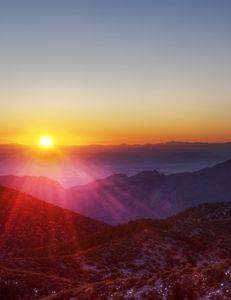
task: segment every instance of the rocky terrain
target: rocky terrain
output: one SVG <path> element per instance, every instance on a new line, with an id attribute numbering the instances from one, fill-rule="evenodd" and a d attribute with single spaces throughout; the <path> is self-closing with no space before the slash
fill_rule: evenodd
<path id="1" fill-rule="evenodd" d="M 0 278 L 0 291 L 1 299 L 65 299 L 72 300 L 93 299 L 230 299 L 231 295 L 231 203 L 215 203 L 201 205 L 164 220 L 141 219 L 124 225 L 112 227 L 70 212 L 9 189 L 1 188 L 0 200 L 1 210 L 1 241 Z"/>

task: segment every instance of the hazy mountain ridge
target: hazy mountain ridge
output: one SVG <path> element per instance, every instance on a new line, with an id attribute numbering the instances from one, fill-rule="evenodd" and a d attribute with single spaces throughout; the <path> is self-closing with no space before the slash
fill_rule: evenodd
<path id="1" fill-rule="evenodd" d="M 116 174 L 103 179 L 97 180 L 86 185 L 65 189 L 55 181 L 41 177 L 37 178 L 31 177 L 18 178 L 17 176 L 0 176 L 0 184 L 15 188 L 39 198 L 80 213 L 89 217 L 108 223 L 113 224 L 124 223 L 132 219 L 147 218 L 164 218 L 199 204 L 209 202 L 227 202 L 231 200 L 231 186 L 230 182 L 231 174 L 231 159 L 220 164 L 194 172 L 181 173 L 170 175 L 164 175 L 155 170 L 142 172 L 133 176 L 128 176 L 124 174 Z"/>
<path id="2" fill-rule="evenodd" d="M 131 176 L 146 170 L 151 170 L 156 169 L 163 173 L 167 174 L 178 173 L 188 171 L 194 171 L 217 164 L 230 158 L 231 148 L 231 143 L 203 143 L 171 142 L 171 143 L 136 145 L 120 145 L 108 146 L 98 145 L 78 146 L 60 147 L 58 153 L 52 153 L 45 155 L 35 147 L 25 146 L 13 144 L 5 145 L 0 145 L 0 175 L 6 175 L 11 174 L 19 176 L 29 175 L 34 176 L 42 176 L 51 178 L 60 182 L 66 187 L 88 183 L 99 178 L 103 178 L 115 173 L 125 173 Z"/>

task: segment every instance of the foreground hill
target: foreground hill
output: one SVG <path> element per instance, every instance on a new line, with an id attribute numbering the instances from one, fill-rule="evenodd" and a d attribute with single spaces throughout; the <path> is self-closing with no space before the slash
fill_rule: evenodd
<path id="1" fill-rule="evenodd" d="M 184 300 L 189 299 L 230 299 L 231 295 L 231 203 L 215 203 L 202 205 L 165 220 L 139 220 L 130 222 L 126 224 L 108 229 L 95 235 L 89 235 L 88 240 L 78 243 L 66 244 L 54 255 L 46 255 L 47 247 L 31 248 L 24 257 L 14 253 L 0 260 L 0 295 L 2 288 L 8 296 L 13 294 L 14 299 L 65 299 L 69 300 L 140 299 L 166 299 L 171 300 L 180 299 Z M 42 229 L 40 236 L 47 235 Z"/>
<path id="2" fill-rule="evenodd" d="M 56 182 L 46 178 L 7 176 L 0 176 L 0 184 L 17 189 L 49 202 L 82 214 L 87 216 L 113 225 L 141 218 L 164 218 L 200 204 L 208 202 L 225 202 L 231 200 L 231 160 L 230 160 L 212 167 L 190 173 L 182 173 L 170 175 L 164 175 L 156 171 L 146 171 L 130 177 L 124 174 L 116 174 L 104 179 L 98 180 L 86 185 L 65 189 L 61 185 Z"/>
<path id="3" fill-rule="evenodd" d="M 0 187 L 0 220 L 1 224 L 0 229 L 0 240 L 1 248 L 0 252 L 2 256 L 4 252 L 11 251 L 16 248 L 25 248 L 40 247 L 61 242 L 77 242 L 89 235 L 104 230 L 109 227 L 109 226 L 72 212 L 44 202 L 22 193 L 5 187 Z"/>

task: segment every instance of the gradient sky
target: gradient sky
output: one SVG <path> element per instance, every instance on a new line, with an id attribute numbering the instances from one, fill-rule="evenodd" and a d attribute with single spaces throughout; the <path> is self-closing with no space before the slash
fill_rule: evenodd
<path id="1" fill-rule="evenodd" d="M 24 144 L 33 143 L 40 134 L 50 134 L 61 144 L 80 144 L 97 143 L 106 144 L 129 143 L 153 143 L 170 140 L 207 141 L 225 141 L 231 139 L 231 54 L 231 0 L 225 0 L 104 0 L 61 0 L 0 1 L 0 143 L 17 142 Z"/>

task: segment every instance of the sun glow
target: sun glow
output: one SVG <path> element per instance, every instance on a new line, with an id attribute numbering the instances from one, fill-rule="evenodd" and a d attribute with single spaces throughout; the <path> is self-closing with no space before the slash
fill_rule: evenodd
<path id="1" fill-rule="evenodd" d="M 47 136 L 43 136 L 39 138 L 39 146 L 43 148 L 49 148 L 53 147 L 54 143 L 54 142 L 52 138 L 53 137 Z"/>

